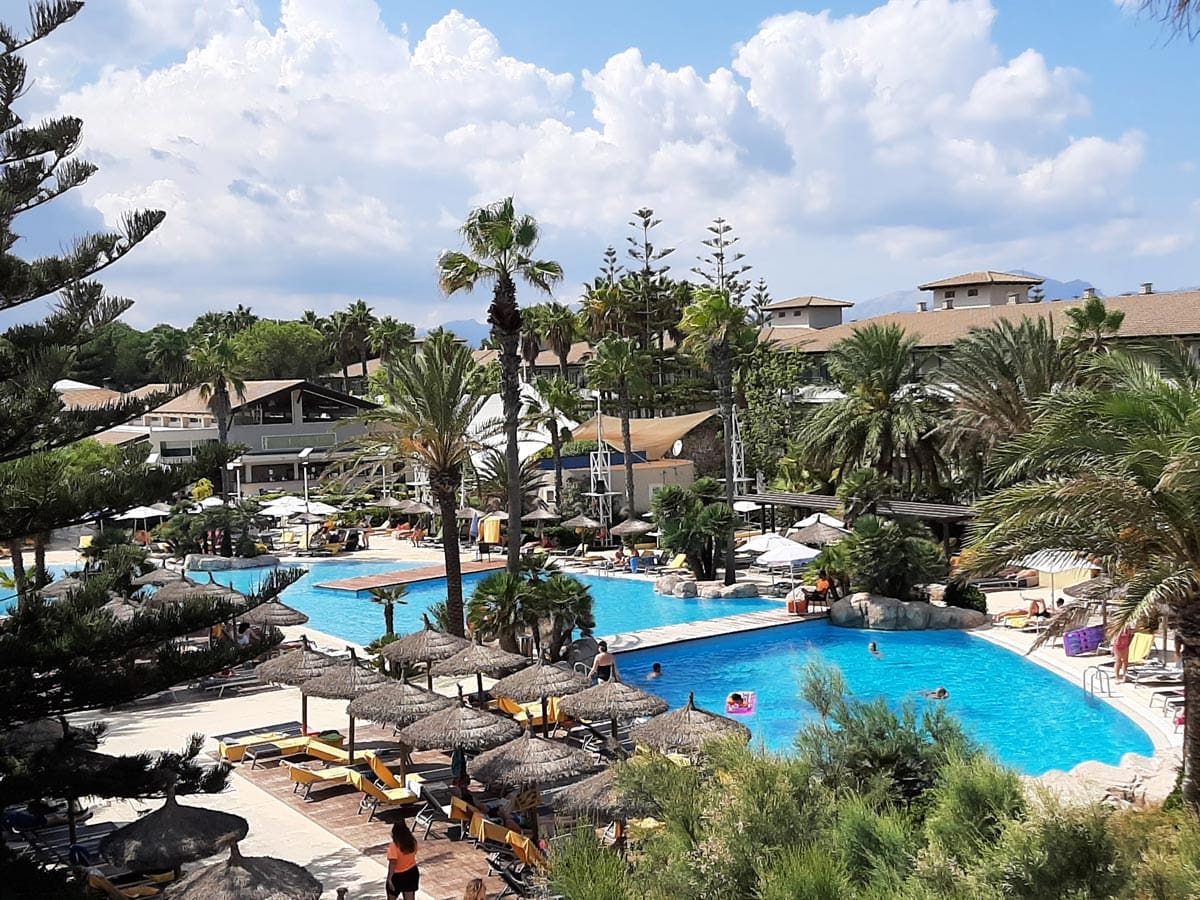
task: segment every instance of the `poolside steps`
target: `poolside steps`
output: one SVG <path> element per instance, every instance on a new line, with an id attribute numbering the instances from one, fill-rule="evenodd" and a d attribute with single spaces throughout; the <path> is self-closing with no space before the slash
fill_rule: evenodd
<path id="1" fill-rule="evenodd" d="M 414 584 L 446 577 L 445 565 L 434 565 L 416 568 L 336 580 L 317 584 L 316 588 L 357 592 L 366 591 L 377 588 Z M 462 574 L 466 575 L 503 569 L 506 564 L 504 559 L 479 561 L 466 560 L 461 563 Z"/>
<path id="2" fill-rule="evenodd" d="M 599 639 L 607 641 L 609 650 L 615 653 L 656 647 L 675 643 L 787 625 L 828 618 L 825 611 L 803 615 L 788 613 L 784 604 L 777 609 L 743 613 L 700 621 L 655 627 L 627 633 L 607 636 Z"/>

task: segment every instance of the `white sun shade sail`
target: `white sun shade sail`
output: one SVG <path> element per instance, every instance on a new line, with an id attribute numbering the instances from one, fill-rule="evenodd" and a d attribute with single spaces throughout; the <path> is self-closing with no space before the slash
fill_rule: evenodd
<path id="1" fill-rule="evenodd" d="M 751 537 L 738 548 L 739 552 L 764 553 L 778 546 L 799 546 L 798 543 L 774 532 L 769 532 Z"/>
<path id="2" fill-rule="evenodd" d="M 757 561 L 760 565 L 800 565 L 811 561 L 820 555 L 820 551 L 814 548 L 785 539 L 787 546 L 779 545 L 758 556 Z"/>
<path id="3" fill-rule="evenodd" d="M 1013 565 L 1049 574 L 1053 574 L 1090 568 L 1092 564 L 1087 558 L 1073 551 L 1051 549 L 1037 552 L 1010 563 Z"/>
<path id="4" fill-rule="evenodd" d="M 810 515 L 796 522 L 793 527 L 798 528 L 802 528 L 819 523 L 836 528 L 842 529 L 846 528 L 845 523 L 837 518 L 826 513 L 818 512 Z"/>

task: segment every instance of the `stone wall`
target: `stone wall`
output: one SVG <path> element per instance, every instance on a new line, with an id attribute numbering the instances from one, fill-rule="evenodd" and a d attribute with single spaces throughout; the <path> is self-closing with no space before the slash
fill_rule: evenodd
<path id="1" fill-rule="evenodd" d="M 708 599 L 746 598 L 759 596 L 757 585 L 751 582 L 741 582 L 727 586 L 720 582 L 697 582 L 679 575 L 671 574 L 658 577 L 655 581 L 655 590 L 658 594 L 680 598 L 697 597 Z"/>
<path id="2" fill-rule="evenodd" d="M 889 597 L 870 594 L 863 592 L 835 601 L 830 607 L 830 622 L 836 626 L 880 630 L 971 629 L 991 625 L 991 619 L 987 614 L 972 610 L 941 606 L 919 601 L 908 602 Z"/>

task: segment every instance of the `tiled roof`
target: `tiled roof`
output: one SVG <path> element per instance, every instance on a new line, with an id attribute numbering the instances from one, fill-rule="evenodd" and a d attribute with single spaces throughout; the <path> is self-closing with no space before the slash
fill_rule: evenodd
<path id="1" fill-rule="evenodd" d="M 306 383 L 298 378 L 289 380 L 266 380 L 245 382 L 243 393 L 239 396 L 236 392 L 230 391 L 230 399 L 232 410 L 236 410 L 284 390 L 288 390 Z M 151 411 L 157 413 L 182 414 L 212 413 L 209 402 L 201 399 L 199 388 L 194 388 Z"/>
<path id="2" fill-rule="evenodd" d="M 967 273 L 928 283 L 919 285 L 918 290 L 931 290 L 937 288 L 962 286 L 980 284 L 1022 284 L 1035 285 L 1044 283 L 1044 279 L 1020 274 L 999 272 L 992 270 Z"/>
<path id="3" fill-rule="evenodd" d="M 815 296 L 802 296 L 773 302 L 764 307 L 765 310 L 788 309 L 814 307 L 835 307 L 842 308 L 854 306 L 852 302 Z"/>
<path id="4" fill-rule="evenodd" d="M 895 324 L 919 339 L 919 346 L 928 348 L 948 346 L 966 335 L 973 327 L 986 327 L 1002 319 L 1017 321 L 1027 317 L 1050 317 L 1058 334 L 1064 332 L 1069 324 L 1065 311 L 1083 304 L 1084 300 L 1062 301 L 887 314 L 820 330 L 789 328 L 763 328 L 759 340 L 775 342 L 776 347 L 810 353 L 824 352 L 838 341 L 848 337 L 866 324 Z M 1102 298 L 1108 310 L 1126 313 L 1118 335 L 1123 338 L 1200 336 L 1200 290 L 1169 293 L 1141 294 Z"/>
<path id="5" fill-rule="evenodd" d="M 567 365 L 582 365 L 591 359 L 593 349 L 591 343 L 584 341 L 572 343 L 567 355 Z M 559 363 L 559 359 L 556 353 L 549 349 L 540 351 L 534 362 L 534 367 L 556 367 Z"/>
<path id="6" fill-rule="evenodd" d="M 59 391 L 59 395 L 66 409 L 74 410 L 103 407 L 121 401 L 122 395 L 118 392 L 102 388 L 87 388 L 85 389 L 68 389 Z"/>
<path id="7" fill-rule="evenodd" d="M 102 444 L 112 446 L 120 446 L 149 438 L 149 429 L 143 428 L 134 430 L 127 426 L 118 426 L 93 435 L 92 438 Z"/>

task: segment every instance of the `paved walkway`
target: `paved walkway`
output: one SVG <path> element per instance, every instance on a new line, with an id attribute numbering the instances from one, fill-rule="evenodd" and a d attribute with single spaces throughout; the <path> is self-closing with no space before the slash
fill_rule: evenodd
<path id="1" fill-rule="evenodd" d="M 752 612 L 701 621 L 656 627 L 623 634 L 611 635 L 600 638 L 606 641 L 611 652 L 621 652 L 655 647 L 680 642 L 774 627 L 825 618 L 828 613 L 822 612 L 799 616 L 787 612 L 786 605 L 781 603 L 779 609 Z"/>
<path id="2" fill-rule="evenodd" d="M 413 584 L 447 577 L 444 564 L 365 576 L 361 576 L 320 583 L 316 587 L 326 589 L 359 592 L 379 588 Z M 462 574 L 465 575 L 502 569 L 506 564 L 504 560 L 495 560 L 479 561 L 468 560 L 461 563 Z"/>

